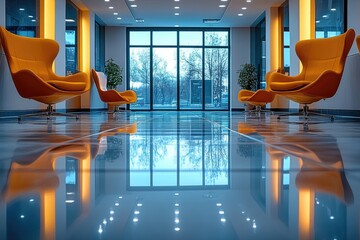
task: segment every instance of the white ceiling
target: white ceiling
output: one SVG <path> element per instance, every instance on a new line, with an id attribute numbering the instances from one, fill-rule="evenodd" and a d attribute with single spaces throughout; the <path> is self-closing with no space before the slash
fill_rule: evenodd
<path id="1" fill-rule="evenodd" d="M 110 0 L 106 3 L 105 0 L 80 0 L 92 11 L 108 26 L 154 27 L 173 27 L 177 25 L 180 27 L 249 27 L 265 10 L 271 6 L 278 6 L 285 0 L 252 0 L 248 3 L 247 0 L 180 0 L 178 1 L 172 0 Z M 220 23 L 203 23 L 203 19 L 220 19 Z M 136 22 L 136 19 L 144 19 L 143 23 Z M 138 7 L 130 7 L 131 4 L 136 4 Z M 220 9 L 221 3 L 227 6 Z M 243 13 L 243 16 L 238 16 L 239 13 Z M 109 10 L 109 6 L 115 7 Z M 242 10 L 243 6 L 248 9 Z M 178 17 L 174 14 L 178 12 Z M 118 12 L 118 16 L 113 14 Z M 181 8 L 175 9 L 176 6 Z M 120 20 L 117 19 L 119 16 Z"/>

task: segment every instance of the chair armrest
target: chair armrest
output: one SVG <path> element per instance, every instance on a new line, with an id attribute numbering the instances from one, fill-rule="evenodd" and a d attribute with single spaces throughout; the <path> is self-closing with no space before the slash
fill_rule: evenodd
<path id="1" fill-rule="evenodd" d="M 239 91 L 238 94 L 238 98 L 240 99 L 242 97 L 248 97 L 253 95 L 254 93 L 254 91 L 243 89 Z"/>
<path id="2" fill-rule="evenodd" d="M 328 98 L 334 96 L 340 83 L 342 77 L 342 73 L 334 72 L 336 71 L 327 70 L 322 73 L 318 78 L 307 86 L 301 91 L 305 93 L 306 94 L 311 96 L 315 96 L 324 98 Z"/>
<path id="3" fill-rule="evenodd" d="M 58 91 L 58 90 L 43 80 L 36 74 L 32 71 L 27 69 L 24 69 L 19 71 L 11 74 L 16 88 L 21 97 L 28 98 L 35 96 L 39 96 L 50 95 Z"/>
<path id="4" fill-rule="evenodd" d="M 74 74 L 66 76 L 60 76 L 55 74 L 51 77 L 53 77 L 53 80 L 55 80 L 67 82 L 85 82 L 86 84 L 85 90 L 83 91 L 86 91 L 90 89 L 90 77 L 84 72 L 79 72 Z"/>
<path id="5" fill-rule="evenodd" d="M 266 81 L 270 84 L 272 82 L 286 82 L 297 81 L 302 80 L 302 79 L 301 75 L 292 76 L 288 76 L 281 73 L 275 72 L 271 72 L 266 75 Z"/>

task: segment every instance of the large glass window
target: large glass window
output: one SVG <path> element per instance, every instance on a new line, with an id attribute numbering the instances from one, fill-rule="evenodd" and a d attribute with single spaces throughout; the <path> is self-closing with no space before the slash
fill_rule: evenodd
<path id="1" fill-rule="evenodd" d="M 315 0 L 316 8 L 316 24 L 315 22 L 316 28 L 316 38 L 325 38 L 335 36 L 344 33 L 346 29 L 346 10 L 347 0 Z"/>
<path id="2" fill-rule="evenodd" d="M 265 74 L 266 76 L 266 29 L 265 14 L 262 14 L 255 22 L 251 28 L 251 62 L 256 66 L 258 77 L 258 85 L 257 87 L 261 89 L 265 89 L 266 85 Z"/>
<path id="3" fill-rule="evenodd" d="M 104 71 L 105 61 L 105 27 L 100 23 L 98 19 L 95 22 L 95 70 L 98 71 Z"/>
<path id="4" fill-rule="evenodd" d="M 78 69 L 78 14 L 78 9 L 72 3 L 68 1 L 66 5 L 66 30 L 65 34 L 66 48 L 66 71 L 67 75 L 74 73 L 76 73 Z"/>
<path id="5" fill-rule="evenodd" d="M 131 109 L 145 109 L 149 110 L 158 109 L 167 109 L 182 110 L 197 109 L 201 110 L 212 109 L 222 109 L 227 110 L 229 107 L 228 100 L 229 82 L 228 76 L 229 72 L 229 29 L 203 30 L 185 30 L 137 29 L 128 29 L 128 36 L 129 50 L 128 68 L 130 88 L 136 92 L 138 96 L 138 100 L 136 104 L 131 105 Z"/>
<path id="6" fill-rule="evenodd" d="M 220 126 L 213 126 L 209 123 L 199 121 L 199 118 L 190 116 L 185 119 L 181 128 L 178 128 L 177 135 L 173 136 L 168 136 L 160 131 L 164 128 L 163 123 L 168 121 L 167 128 L 172 128 L 178 124 L 178 116 L 172 115 L 167 115 L 166 119 L 145 123 L 149 125 L 149 129 L 160 129 L 156 133 L 150 132 L 143 134 L 135 134 L 130 136 L 130 144 L 127 175 L 129 180 L 128 185 L 129 190 L 150 189 L 182 189 L 187 188 L 206 189 L 217 188 L 219 189 L 228 188 L 230 184 L 229 167 L 230 156 L 229 149 L 229 131 Z M 210 134 L 199 134 L 199 128 Z M 164 129 L 165 133 L 169 129 Z"/>
<path id="7" fill-rule="evenodd" d="M 279 13 L 281 24 L 282 37 L 281 42 L 281 46 L 282 51 L 281 58 L 281 69 L 285 74 L 289 74 L 290 72 L 290 38 L 289 17 L 289 2 L 285 1 L 279 9 Z"/>
<path id="8" fill-rule="evenodd" d="M 23 36 L 32 37 L 39 37 L 39 0 L 6 0 L 6 29 L 15 34 Z"/>

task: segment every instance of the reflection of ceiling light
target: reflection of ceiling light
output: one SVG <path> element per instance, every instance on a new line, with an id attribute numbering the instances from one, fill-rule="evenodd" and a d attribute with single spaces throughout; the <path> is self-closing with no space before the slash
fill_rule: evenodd
<path id="1" fill-rule="evenodd" d="M 249 3 L 253 1 L 250 0 L 246 0 L 246 2 L 248 2 Z"/>
<path id="2" fill-rule="evenodd" d="M 242 10 L 246 10 L 248 8 L 246 7 L 242 7 Z"/>
<path id="3" fill-rule="evenodd" d="M 181 0 L 174 0 L 175 2 L 179 2 Z"/>
<path id="4" fill-rule="evenodd" d="M 136 4 L 132 4 L 131 6 L 130 4 L 130 7 L 135 8 L 138 6 Z"/>
<path id="5" fill-rule="evenodd" d="M 31 20 L 32 22 L 36 22 L 36 20 L 34 19 Z"/>
<path id="6" fill-rule="evenodd" d="M 28 16 L 29 18 L 33 18 L 33 16 L 31 15 Z"/>
<path id="7" fill-rule="evenodd" d="M 24 11 L 26 9 L 22 8 L 19 8 L 20 11 Z"/>
<path id="8" fill-rule="evenodd" d="M 317 20 L 316 23 L 320 23 L 320 20 Z"/>
<path id="9" fill-rule="evenodd" d="M 336 11 L 336 8 L 332 8 L 329 10 L 333 11 Z"/>
<path id="10" fill-rule="evenodd" d="M 109 6 L 109 9 L 113 9 L 114 7 L 113 6 Z"/>
<path id="11" fill-rule="evenodd" d="M 109 2 L 111 0 L 104 0 L 105 2 Z"/>
<path id="12" fill-rule="evenodd" d="M 241 13 L 239 13 L 238 16 L 243 16 L 243 14 Z"/>
<path id="13" fill-rule="evenodd" d="M 175 13 L 174 14 L 174 15 L 179 16 L 181 14 L 177 12 Z"/>
<path id="14" fill-rule="evenodd" d="M 180 228 L 179 227 L 175 227 L 174 230 L 176 231 L 180 231 Z"/>
<path id="15" fill-rule="evenodd" d="M 179 27 L 179 25 L 177 24 L 175 25 L 173 26 L 175 27 Z"/>
<path id="16" fill-rule="evenodd" d="M 219 219 L 222 221 L 220 222 L 226 222 L 226 219 L 224 218 Z"/>
<path id="17" fill-rule="evenodd" d="M 218 6 L 221 8 L 225 8 L 226 6 L 227 5 L 222 5 L 224 4 Z"/>
<path id="18" fill-rule="evenodd" d="M 175 6 L 174 9 L 179 9 L 180 7 L 179 6 Z"/>
<path id="19" fill-rule="evenodd" d="M 221 2 L 227 2 L 229 0 L 221 0 Z"/>
<path id="20" fill-rule="evenodd" d="M 66 19 L 65 22 L 75 22 L 75 20 L 73 19 Z"/>
<path id="21" fill-rule="evenodd" d="M 118 15 L 118 13 L 116 12 L 114 13 L 112 14 L 114 15 Z"/>
<path id="22" fill-rule="evenodd" d="M 143 23 L 144 21 L 144 19 L 136 19 L 135 21 L 139 23 Z"/>
<path id="23" fill-rule="evenodd" d="M 328 18 L 330 16 L 326 15 L 321 16 L 324 18 Z"/>

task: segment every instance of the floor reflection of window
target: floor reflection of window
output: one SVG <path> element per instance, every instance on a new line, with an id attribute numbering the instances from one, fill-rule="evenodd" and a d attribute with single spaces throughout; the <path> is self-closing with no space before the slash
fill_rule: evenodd
<path id="1" fill-rule="evenodd" d="M 335 197 L 324 193 L 315 193 L 315 205 L 314 228 L 314 239 L 347 239 L 348 236 L 347 231 L 347 210 L 346 205 Z"/>
<path id="2" fill-rule="evenodd" d="M 281 179 L 282 177 L 281 184 L 279 204 L 279 217 L 282 221 L 284 224 L 289 225 L 289 194 L 290 174 L 290 156 L 287 156 L 282 159 L 282 163 L 281 167 L 282 171 Z"/>
<path id="3" fill-rule="evenodd" d="M 78 175 L 79 169 L 78 161 L 67 156 L 66 161 L 66 176 L 65 180 L 66 186 L 66 221 L 67 227 L 71 226 L 72 223 L 80 216 L 81 210 L 80 193 L 79 195 L 80 190 L 79 179 Z"/>
<path id="4" fill-rule="evenodd" d="M 176 134 L 167 135 L 150 132 L 144 135 L 134 135 L 130 136 L 130 155 L 128 167 L 129 180 L 128 187 L 135 189 L 140 187 L 145 188 L 160 188 L 164 187 L 171 188 L 216 188 L 229 187 L 229 132 L 224 130 L 219 126 L 213 126 L 209 123 L 205 123 L 196 118 L 189 118 L 186 125 L 184 123 Z M 203 135 L 203 130 L 207 133 Z M 153 126 L 158 123 L 152 123 Z"/>
<path id="5" fill-rule="evenodd" d="M 35 194 L 32 194 L 25 197 L 21 197 L 17 198 L 9 203 L 6 210 L 7 219 L 6 221 L 7 225 L 6 227 L 7 239 L 40 239 L 40 227 L 41 215 L 40 202 L 41 200 L 39 195 Z M 18 230 L 21 229 L 21 231 Z"/>

